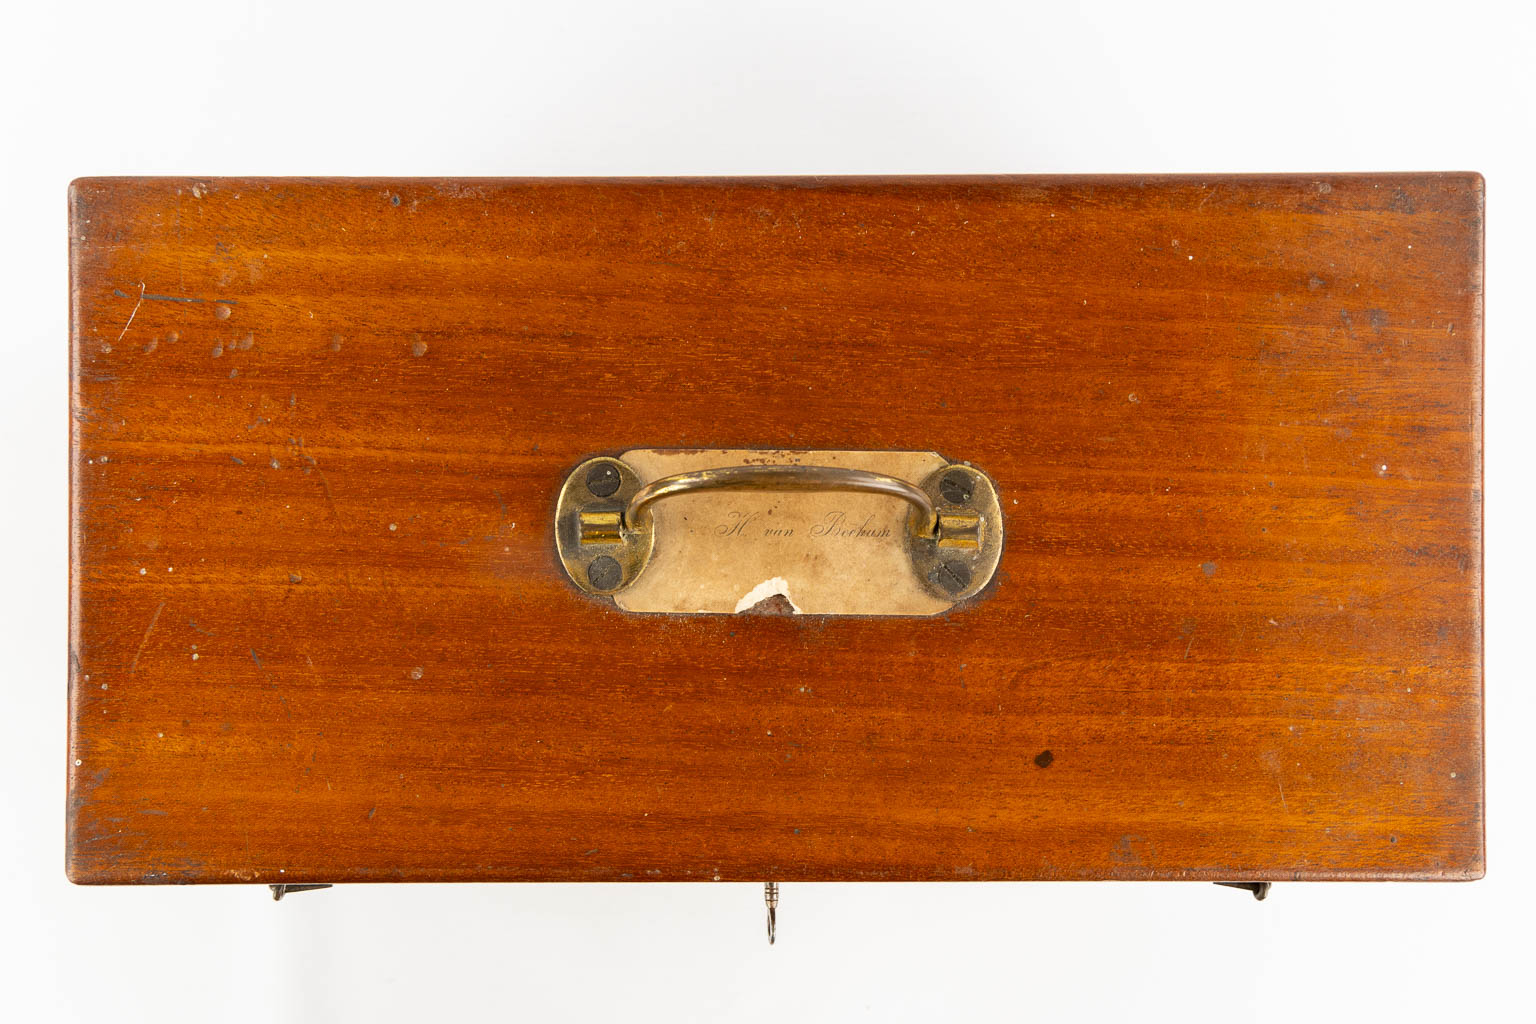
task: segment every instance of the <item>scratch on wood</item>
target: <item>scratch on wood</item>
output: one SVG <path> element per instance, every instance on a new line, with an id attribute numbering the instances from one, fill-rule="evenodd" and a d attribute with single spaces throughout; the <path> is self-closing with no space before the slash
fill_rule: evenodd
<path id="1" fill-rule="evenodd" d="M 311 459 L 311 462 L 315 469 L 318 478 L 322 486 L 323 492 L 330 512 L 333 518 L 338 518 L 334 502 L 332 491 L 327 478 L 323 470 L 318 465 L 318 463 Z"/>
<path id="2" fill-rule="evenodd" d="M 315 458 L 309 455 L 301 450 L 300 455 L 315 471 L 322 488 L 325 499 L 332 519 L 339 523 L 340 519 L 335 506 L 332 492 L 328 479 Z M 303 449 L 303 440 L 299 438 L 297 448 Z"/>
<path id="3" fill-rule="evenodd" d="M 145 297 L 145 283 L 141 281 L 140 288 L 140 296 L 134 307 L 117 340 L 119 344 L 125 336 L 131 325 Z"/>
<path id="4" fill-rule="evenodd" d="M 1459 573 L 1458 571 L 1453 571 L 1419 583 L 1389 591 L 1361 605 L 1362 609 L 1374 608 L 1383 603 L 1430 586 L 1447 582 L 1454 580 Z"/>
<path id="5" fill-rule="evenodd" d="M 165 606 L 165 602 L 163 600 L 157 607 L 143 635 L 128 669 L 128 675 L 134 675 L 140 657 L 149 637 L 153 630 Z"/>
<path id="6" fill-rule="evenodd" d="M 1153 641 L 1144 643 L 1125 643 L 1102 647 L 1092 647 L 1083 651 L 1066 652 L 1058 656 L 1040 659 L 1026 663 L 1013 671 L 1008 680 L 1010 687 L 1025 673 L 1041 668 L 1061 664 L 1114 657 L 1125 653 L 1138 653 L 1155 650 L 1167 641 Z"/>
<path id="7" fill-rule="evenodd" d="M 239 304 L 237 300 L 222 298 L 206 299 L 198 297 L 191 297 L 144 292 L 145 283 L 141 282 L 141 291 L 140 300 L 161 301 L 191 304 L 198 304 L 208 302 L 226 305 L 234 305 Z M 113 294 L 118 297 L 125 298 L 130 297 L 119 289 L 113 288 Z"/>
<path id="8" fill-rule="evenodd" d="M 1353 319 L 1349 314 L 1347 310 L 1340 310 L 1340 316 L 1345 325 L 1347 333 L 1351 340 L 1357 340 L 1355 335 Z"/>

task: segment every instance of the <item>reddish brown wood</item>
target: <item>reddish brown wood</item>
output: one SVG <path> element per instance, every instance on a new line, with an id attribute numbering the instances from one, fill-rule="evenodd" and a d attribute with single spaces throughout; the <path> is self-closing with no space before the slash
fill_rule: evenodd
<path id="1" fill-rule="evenodd" d="M 1483 873 L 1481 681 L 1481 178 L 1452 175 L 1212 178 L 1019 178 L 765 181 L 81 180 L 72 187 L 72 533 L 68 871 L 76 882 L 725 879 L 1462 879 Z M 989 471 L 1009 517 L 997 584 L 985 598 L 935 620 L 625 615 L 574 590 L 552 547 L 551 509 L 563 476 L 584 457 L 641 445 L 934 450 Z"/>

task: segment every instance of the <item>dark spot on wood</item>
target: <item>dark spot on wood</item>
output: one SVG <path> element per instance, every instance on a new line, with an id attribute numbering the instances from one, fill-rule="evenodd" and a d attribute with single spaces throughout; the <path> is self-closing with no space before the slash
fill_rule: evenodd
<path id="1" fill-rule="evenodd" d="M 1215 562 L 1211 561 L 1202 563 L 1201 568 L 1202 572 L 1207 576 L 1211 576 L 1215 574 L 1217 570 L 1217 566 Z"/>
<path id="2" fill-rule="evenodd" d="M 1144 866 L 1147 862 L 1147 855 L 1151 853 L 1151 845 L 1144 835 L 1126 834 L 1119 839 L 1111 853 L 1111 859 L 1118 864 L 1136 866 Z"/>
<path id="3" fill-rule="evenodd" d="M 1034 758 L 1034 763 L 1037 767 L 1042 769 L 1049 768 L 1052 764 L 1054 760 L 1054 756 L 1051 750 L 1048 749 L 1043 751 Z"/>

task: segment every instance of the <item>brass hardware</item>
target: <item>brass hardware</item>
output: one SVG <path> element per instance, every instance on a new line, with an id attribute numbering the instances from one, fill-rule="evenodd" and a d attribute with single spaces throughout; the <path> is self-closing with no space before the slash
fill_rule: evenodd
<path id="1" fill-rule="evenodd" d="M 1250 892 L 1256 901 L 1262 901 L 1266 899 L 1273 883 L 1267 882 L 1217 882 L 1216 885 L 1244 890 Z"/>
<path id="2" fill-rule="evenodd" d="M 616 510 L 591 510 L 581 511 L 579 519 L 580 531 L 579 531 L 581 545 L 598 544 L 613 544 L 620 543 L 622 538 L 622 511 Z"/>
<path id="3" fill-rule="evenodd" d="M 664 497 L 695 491 L 723 489 L 777 491 L 849 491 L 888 494 L 903 498 L 922 513 L 912 526 L 919 536 L 934 535 L 938 525 L 933 502 L 928 494 L 909 482 L 881 474 L 859 470 L 803 465 L 752 465 L 703 470 L 672 475 L 645 485 L 631 497 L 623 515 L 624 525 L 634 528 L 648 505 Z"/>
<path id="4" fill-rule="evenodd" d="M 981 547 L 983 521 L 978 514 L 963 512 L 946 512 L 938 515 L 938 525 L 936 535 L 936 544 L 942 548 L 962 548 L 977 549 Z"/>
<path id="5" fill-rule="evenodd" d="M 932 473 L 921 485 L 937 508 L 938 530 L 930 539 L 913 534 L 906 539 L 915 572 L 931 593 L 957 602 L 973 596 L 991 580 L 1002 554 L 1002 514 L 996 490 L 988 476 L 969 466 L 953 464 Z"/>
<path id="6" fill-rule="evenodd" d="M 649 530 L 627 531 L 622 528 L 622 509 L 641 485 L 633 469 L 618 459 L 596 458 L 581 464 L 566 480 L 557 501 L 556 522 L 557 549 L 568 574 L 580 589 L 595 594 L 610 594 L 632 583 L 650 557 L 654 535 Z M 613 485 L 615 472 L 619 483 Z"/>
<path id="7" fill-rule="evenodd" d="M 863 584 L 858 600 L 821 591 L 819 614 L 933 614 L 975 595 L 991 581 L 1001 556 L 1003 520 L 995 487 L 986 475 L 965 464 L 947 463 L 930 453 L 786 452 L 715 452 L 708 455 L 738 457 L 745 463 L 663 474 L 646 483 L 626 459 L 598 457 L 579 464 L 564 481 L 556 505 L 556 545 L 563 565 L 577 588 L 598 596 L 622 595 L 646 569 L 658 544 L 667 545 L 672 567 L 659 580 L 671 591 L 694 594 L 706 569 L 714 570 L 744 544 L 760 570 L 729 597 L 685 597 L 666 604 L 639 599 L 620 607 L 677 613 L 741 611 L 764 598 L 741 593 L 758 593 L 763 576 L 794 576 L 797 565 L 829 556 L 809 553 L 813 538 L 842 537 L 841 566 L 858 566 L 868 559 L 886 574 L 910 564 L 912 576 L 898 588 L 904 596 L 895 600 L 869 575 L 831 576 Z M 714 519 L 686 521 L 695 508 L 662 518 L 653 510 L 661 499 L 706 491 L 777 492 L 855 492 L 900 498 L 910 506 L 904 520 L 878 503 L 858 506 L 857 519 L 842 520 L 841 506 L 799 505 L 762 498 L 744 501 L 745 513 L 712 505 Z M 819 456 L 825 460 L 933 468 L 918 482 L 864 469 L 785 461 Z M 691 453 L 642 449 L 625 454 L 651 467 L 686 464 Z M 797 612 L 789 582 L 770 578 L 763 586 L 778 585 Z M 684 539 L 694 553 L 691 560 L 670 553 Z M 867 545 L 862 556 L 847 544 Z M 657 521 L 669 523 L 657 538 Z M 753 522 L 750 535 L 739 524 Z M 655 593 L 654 581 L 641 589 Z"/>
<path id="8" fill-rule="evenodd" d="M 767 909 L 767 938 L 770 945 L 774 944 L 776 940 L 776 915 L 779 899 L 779 887 L 777 882 L 765 882 L 764 890 L 765 902 Z"/>

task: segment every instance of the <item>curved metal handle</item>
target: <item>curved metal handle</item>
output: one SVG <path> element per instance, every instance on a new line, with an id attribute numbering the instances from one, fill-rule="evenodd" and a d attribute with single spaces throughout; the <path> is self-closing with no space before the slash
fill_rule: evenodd
<path id="1" fill-rule="evenodd" d="M 780 465 L 751 465 L 694 471 L 660 478 L 640 488 L 630 499 L 622 515 L 625 528 L 633 527 L 647 506 L 665 497 L 701 490 L 844 491 L 876 493 L 900 497 L 918 509 L 923 514 L 916 530 L 917 536 L 931 536 L 938 531 L 938 513 L 929 495 L 910 482 L 882 474 L 852 469 L 817 466 Z"/>

